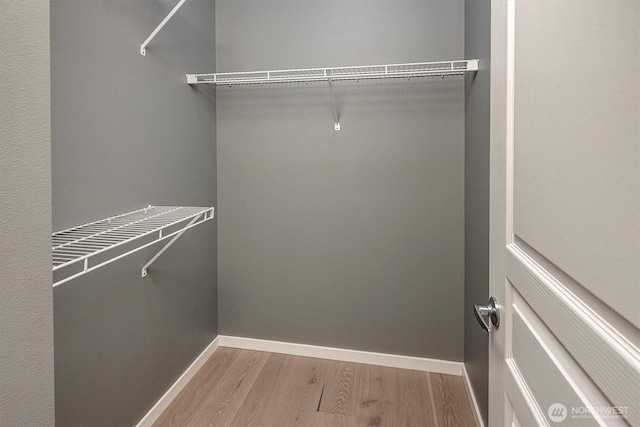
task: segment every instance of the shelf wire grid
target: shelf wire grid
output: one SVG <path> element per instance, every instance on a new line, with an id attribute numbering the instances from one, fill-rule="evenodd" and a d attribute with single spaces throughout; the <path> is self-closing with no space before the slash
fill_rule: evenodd
<path id="1" fill-rule="evenodd" d="M 187 74 L 187 80 L 190 84 L 207 83 L 219 85 L 252 84 L 257 84 L 273 82 L 302 82 L 336 80 L 348 80 L 374 78 L 417 77 L 453 75 L 459 75 L 469 72 L 474 72 L 478 70 L 478 59 L 465 60 L 379 65 L 342 67 L 283 70 L 240 72 L 201 74 Z"/>
<path id="2" fill-rule="evenodd" d="M 214 207 L 150 206 L 146 208 L 52 233 L 52 249 L 53 271 L 57 271 L 73 265 L 81 265 L 81 271 L 54 282 L 56 286 L 94 269 L 162 240 L 164 240 L 200 223 L 213 218 Z M 103 259 L 105 253 L 125 245 L 129 248 L 126 252 L 110 258 Z M 90 263 L 91 259 L 96 259 L 100 255 L 100 261 L 95 264 Z"/>

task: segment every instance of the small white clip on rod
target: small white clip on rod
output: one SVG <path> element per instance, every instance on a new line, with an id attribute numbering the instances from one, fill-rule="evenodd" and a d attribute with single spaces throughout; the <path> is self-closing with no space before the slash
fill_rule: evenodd
<path id="1" fill-rule="evenodd" d="M 146 55 L 146 47 L 152 40 L 157 34 L 166 24 L 180 8 L 186 0 L 180 0 L 176 6 L 172 10 L 151 34 L 142 44 L 140 48 L 140 54 L 144 56 Z"/>

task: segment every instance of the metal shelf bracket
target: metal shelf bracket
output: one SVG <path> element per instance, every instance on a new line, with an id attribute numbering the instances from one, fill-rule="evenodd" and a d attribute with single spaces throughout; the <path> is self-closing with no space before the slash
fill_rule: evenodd
<path id="1" fill-rule="evenodd" d="M 184 4 L 186 0 L 180 0 L 178 3 L 149 36 L 142 44 L 140 48 L 140 54 L 146 57 L 146 47 L 153 39 L 157 34 L 166 24 L 180 8 Z"/>
<path id="2" fill-rule="evenodd" d="M 142 268 L 141 273 L 141 277 L 147 277 L 147 270 L 150 265 L 163 253 L 179 238 L 185 233 L 187 229 L 191 227 L 199 218 L 198 216 L 192 219 L 181 231 L 174 235 L 174 237 L 153 256 Z M 162 231 L 159 232 L 162 233 Z"/>
<path id="3" fill-rule="evenodd" d="M 337 131 L 341 130 L 340 129 L 340 125 L 337 111 L 334 98 L 334 94 L 332 80 L 333 79 L 329 78 L 328 81 L 331 98 L 333 108 L 335 123 L 335 127 L 333 128 Z"/>

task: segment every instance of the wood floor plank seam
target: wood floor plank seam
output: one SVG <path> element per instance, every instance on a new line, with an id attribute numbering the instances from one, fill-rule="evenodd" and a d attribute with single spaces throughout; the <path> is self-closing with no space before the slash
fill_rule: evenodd
<path id="1" fill-rule="evenodd" d="M 329 365 L 334 366 L 333 372 L 328 376 L 327 381 L 324 386 L 324 397 L 321 403 L 319 412 L 323 412 L 328 413 L 345 416 L 354 416 L 357 404 L 357 400 L 354 391 L 353 393 L 354 384 L 359 381 L 359 370 L 356 368 L 357 364 L 349 362 L 333 362 Z"/>
<path id="2" fill-rule="evenodd" d="M 439 423 L 437 415 L 437 411 L 434 398 L 434 394 L 433 387 L 431 379 L 431 373 L 427 372 L 428 373 L 425 373 L 427 380 L 428 387 L 431 407 L 432 407 L 432 413 L 435 427 L 439 427 Z"/>
<path id="3" fill-rule="evenodd" d="M 260 352 L 248 351 L 250 352 L 241 352 L 229 369 L 227 373 L 211 391 L 205 401 L 201 404 L 192 421 L 194 426 L 228 425 L 237 411 L 267 359 L 268 354 Z"/>
<path id="4" fill-rule="evenodd" d="M 276 382 L 281 373 L 286 356 L 281 354 L 269 354 L 268 358 L 256 380 L 252 389 L 245 398 L 244 403 L 235 415 L 231 423 L 232 426 L 260 426 L 265 424 L 262 418 L 270 404 L 273 397 L 278 394 L 278 390 Z"/>
<path id="5" fill-rule="evenodd" d="M 274 418 L 273 427 L 290 426 L 308 426 L 312 424 L 314 415 L 316 411 L 318 399 L 326 378 L 327 369 L 330 361 L 303 357 L 291 356 L 286 356 L 298 374 L 289 376 L 288 387 L 288 391 L 282 400 L 282 404 Z"/>

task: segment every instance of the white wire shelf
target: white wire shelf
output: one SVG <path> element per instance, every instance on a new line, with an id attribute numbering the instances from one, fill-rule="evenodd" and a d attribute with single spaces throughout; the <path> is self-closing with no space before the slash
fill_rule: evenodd
<path id="1" fill-rule="evenodd" d="M 477 72 L 479 68 L 479 59 L 397 64 L 341 67 L 261 71 L 200 74 L 186 74 L 187 83 L 191 85 L 202 84 L 213 84 L 218 86 L 249 85 L 272 83 L 303 82 L 328 82 L 335 122 L 334 130 L 340 130 L 339 116 L 334 97 L 333 82 L 343 80 L 377 79 L 382 78 L 404 78 L 438 76 L 461 75 L 471 72 Z"/>
<path id="2" fill-rule="evenodd" d="M 417 77 L 454 75 L 460 75 L 465 73 L 478 71 L 479 60 L 474 59 L 470 60 L 460 60 L 433 62 L 360 66 L 283 70 L 196 74 L 187 74 L 187 84 L 206 84 L 227 85 L 295 82 L 354 80 L 372 78 Z"/>
<path id="3" fill-rule="evenodd" d="M 156 243 L 173 237 L 142 269 L 142 277 L 147 276 L 147 268 L 176 240 L 187 230 L 214 217 L 214 207 L 150 206 L 149 207 L 53 233 L 52 238 L 52 251 L 54 282 L 54 287 L 94 270 Z"/>

